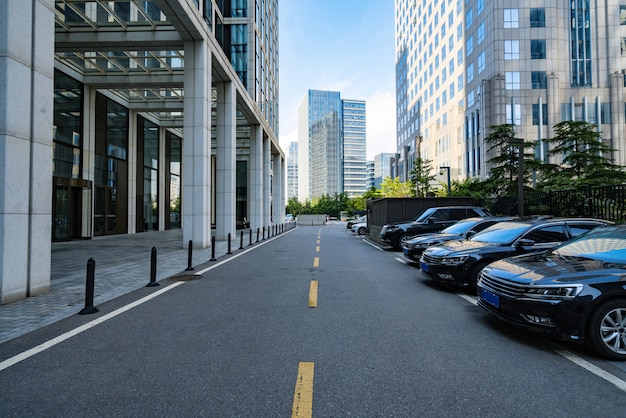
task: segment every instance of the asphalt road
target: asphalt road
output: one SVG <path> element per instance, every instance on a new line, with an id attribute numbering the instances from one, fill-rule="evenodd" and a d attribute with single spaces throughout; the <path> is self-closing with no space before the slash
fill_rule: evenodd
<path id="1" fill-rule="evenodd" d="M 416 269 L 397 261 L 401 254 L 382 250 L 350 234 L 341 222 L 329 226 L 300 227 L 253 246 L 224 262 L 215 263 L 196 280 L 175 281 L 163 280 L 158 288 L 144 288 L 99 307 L 99 314 L 72 317 L 0 346 L 0 417 L 12 416 L 229 417 L 283 417 L 296 416 L 344 417 L 625 417 L 626 377 L 623 365 L 600 360 L 580 347 L 563 344 L 505 326 L 474 305 L 472 298 L 423 279 Z M 34 355 L 26 350 L 44 344 Z"/>

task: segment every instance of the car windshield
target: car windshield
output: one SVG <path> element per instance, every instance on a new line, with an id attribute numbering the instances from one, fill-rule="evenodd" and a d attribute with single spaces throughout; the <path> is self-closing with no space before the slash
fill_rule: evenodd
<path id="1" fill-rule="evenodd" d="M 554 254 L 566 256 L 579 257 L 583 257 L 598 260 L 609 263 L 626 264 L 626 228 L 613 226 L 611 227 L 601 227 L 593 230 L 565 243 L 553 251 Z"/>
<path id="2" fill-rule="evenodd" d="M 507 244 L 512 242 L 532 226 L 530 224 L 518 222 L 500 222 L 490 227 L 475 235 L 470 239 L 471 241 L 495 244 Z"/>
<path id="3" fill-rule="evenodd" d="M 481 221 L 479 220 L 462 220 L 446 228 L 441 231 L 442 234 L 463 234 L 467 232 L 477 224 Z"/>
<path id="4" fill-rule="evenodd" d="M 413 222 L 422 222 L 437 210 L 437 208 L 429 208 L 414 220 Z"/>

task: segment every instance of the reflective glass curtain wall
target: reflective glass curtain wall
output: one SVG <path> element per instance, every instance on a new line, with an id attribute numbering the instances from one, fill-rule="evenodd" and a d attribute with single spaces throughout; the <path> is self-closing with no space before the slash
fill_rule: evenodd
<path id="1" fill-rule="evenodd" d="M 159 130 L 157 125 L 138 115 L 138 121 L 137 134 L 138 138 L 137 151 L 137 161 L 144 163 L 138 164 L 137 175 L 137 232 L 150 231 L 155 231 L 159 229 L 159 223 L 158 192 L 159 188 L 158 177 L 159 147 Z"/>

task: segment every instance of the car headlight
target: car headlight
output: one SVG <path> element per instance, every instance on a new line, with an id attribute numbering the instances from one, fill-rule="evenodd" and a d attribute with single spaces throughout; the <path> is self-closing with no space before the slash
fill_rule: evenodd
<path id="1" fill-rule="evenodd" d="M 571 300 L 580 294 L 583 288 L 583 286 L 579 284 L 575 285 L 561 286 L 553 286 L 531 287 L 525 290 L 524 295 L 529 298 L 536 299 Z"/>
<path id="2" fill-rule="evenodd" d="M 441 264 L 450 265 L 458 265 L 464 263 L 468 258 L 467 254 L 462 256 L 445 257 L 441 259 Z"/>

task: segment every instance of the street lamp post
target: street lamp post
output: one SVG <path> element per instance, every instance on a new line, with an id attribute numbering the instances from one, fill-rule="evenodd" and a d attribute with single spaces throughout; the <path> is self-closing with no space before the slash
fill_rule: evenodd
<path id="1" fill-rule="evenodd" d="M 443 175 L 444 173 L 444 169 L 447 173 L 447 196 L 450 197 L 451 193 L 451 182 L 450 167 L 448 166 L 441 166 L 439 171 L 440 175 Z"/>

